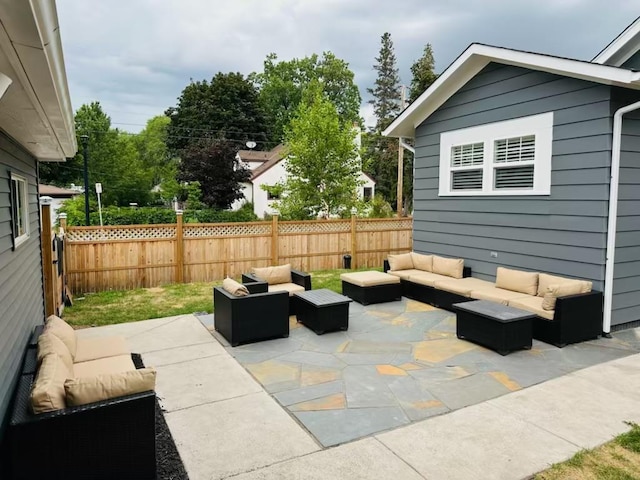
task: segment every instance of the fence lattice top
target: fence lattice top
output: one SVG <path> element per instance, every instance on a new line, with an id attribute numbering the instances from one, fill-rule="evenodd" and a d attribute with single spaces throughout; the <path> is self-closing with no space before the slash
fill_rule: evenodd
<path id="1" fill-rule="evenodd" d="M 95 228 L 84 228 L 80 227 L 70 228 L 65 232 L 66 240 L 71 242 L 94 241 L 129 240 L 146 239 L 171 239 L 176 237 L 176 225 L 159 226 L 155 225 L 150 225 L 144 227 L 134 226 L 113 228 L 115 227 Z"/>
<path id="2" fill-rule="evenodd" d="M 397 219 L 380 220 L 376 219 L 368 220 L 358 220 L 356 227 L 357 231 L 378 231 L 399 230 L 404 229 L 411 230 L 413 226 L 412 218 L 403 218 Z"/>
<path id="3" fill-rule="evenodd" d="M 258 235 L 267 235 L 271 234 L 271 223 L 240 223 L 236 224 L 208 224 L 184 225 L 183 233 L 185 238 L 211 237 L 220 236 L 235 236 Z"/>
<path id="4" fill-rule="evenodd" d="M 345 221 L 323 221 L 315 222 L 317 221 L 303 222 L 282 222 L 278 224 L 278 233 L 282 234 L 295 233 L 326 233 L 349 232 L 351 228 L 351 222 L 347 220 Z"/>

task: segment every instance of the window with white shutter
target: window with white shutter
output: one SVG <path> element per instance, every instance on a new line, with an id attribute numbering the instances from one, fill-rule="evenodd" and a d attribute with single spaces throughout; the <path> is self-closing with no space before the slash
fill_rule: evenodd
<path id="1" fill-rule="evenodd" d="M 483 171 L 482 166 L 484 162 L 484 142 L 469 144 L 451 146 L 451 191 L 463 190 L 467 191 L 472 190 L 482 190 L 483 182 Z"/>

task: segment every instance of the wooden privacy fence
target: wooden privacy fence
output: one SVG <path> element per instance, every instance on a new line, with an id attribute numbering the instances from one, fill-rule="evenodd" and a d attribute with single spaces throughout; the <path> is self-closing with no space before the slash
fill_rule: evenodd
<path id="1" fill-rule="evenodd" d="M 293 268 L 309 271 L 342 268 L 344 255 L 349 254 L 352 258 L 352 267 L 379 267 L 388 253 L 410 251 L 412 247 L 412 218 L 329 220 L 307 221 L 279 221 L 277 217 L 265 222 L 210 224 L 184 224 L 179 213 L 177 224 L 113 226 L 107 227 L 71 227 L 65 230 L 65 254 L 67 282 L 73 293 L 93 292 L 157 286 L 170 283 L 208 282 L 238 276 L 254 267 L 291 263 Z"/>
<path id="2" fill-rule="evenodd" d="M 41 238 L 42 264 L 43 266 L 43 279 L 45 306 L 45 312 L 46 316 L 53 315 L 61 315 L 64 309 L 66 297 L 64 269 L 64 244 L 63 239 L 52 230 L 50 209 L 51 207 L 49 203 L 42 203 L 41 208 L 42 229 Z"/>

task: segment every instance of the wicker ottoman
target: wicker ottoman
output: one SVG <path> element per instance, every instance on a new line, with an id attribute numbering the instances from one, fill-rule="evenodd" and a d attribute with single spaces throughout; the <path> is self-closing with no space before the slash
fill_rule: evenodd
<path id="1" fill-rule="evenodd" d="M 363 272 L 345 273 L 340 276 L 342 283 L 342 292 L 343 294 L 364 305 L 400 300 L 401 296 L 401 287 L 400 278 L 392 275 L 376 271 L 365 271 Z"/>

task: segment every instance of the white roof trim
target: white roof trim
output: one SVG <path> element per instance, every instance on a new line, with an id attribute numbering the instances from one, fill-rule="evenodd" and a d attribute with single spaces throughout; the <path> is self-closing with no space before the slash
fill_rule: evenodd
<path id="1" fill-rule="evenodd" d="M 593 58 L 592 62 L 600 64 L 606 64 L 614 66 L 620 66 L 623 64 L 640 49 L 640 17 L 639 17 L 630 25 L 597 55 Z"/>
<path id="2" fill-rule="evenodd" d="M 634 72 L 630 70 L 587 62 L 479 44 L 472 44 L 451 64 L 425 92 L 408 107 L 384 130 L 383 135 L 393 137 L 413 137 L 417 127 L 465 84 L 491 62 L 527 68 L 604 84 L 636 89 L 640 89 L 640 72 Z"/>

